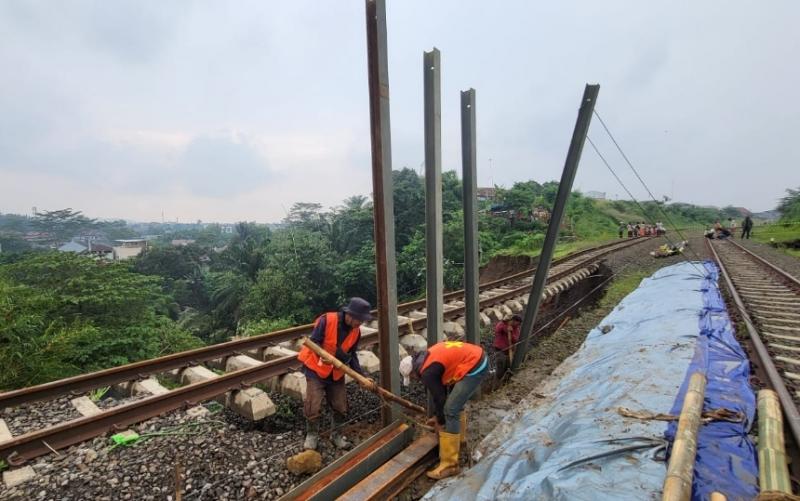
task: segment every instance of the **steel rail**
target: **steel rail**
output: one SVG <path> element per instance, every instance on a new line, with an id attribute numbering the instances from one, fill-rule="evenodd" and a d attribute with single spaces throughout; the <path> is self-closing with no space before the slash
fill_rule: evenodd
<path id="1" fill-rule="evenodd" d="M 732 239 L 728 239 L 728 242 L 732 244 L 762 264 L 769 267 L 769 268 L 794 285 L 800 288 L 800 280 L 782 269 L 776 266 L 757 254 L 746 248 Z"/>
<path id="2" fill-rule="evenodd" d="M 124 427 L 179 408 L 196 404 L 230 391 L 234 391 L 273 377 L 280 376 L 301 366 L 296 356 L 286 356 L 252 367 L 224 374 L 216 378 L 177 388 L 167 393 L 150 397 L 112 408 L 94 416 L 80 418 L 24 434 L 5 442 L 0 442 L 0 457 L 16 467 L 31 459 L 65 447 L 79 443 L 112 430 L 119 430 Z M 548 283 L 554 283 L 582 271 L 588 275 L 599 265 L 581 262 L 549 278 Z M 518 296 L 528 289 L 527 284 L 481 300 L 481 308 Z M 361 336 L 361 345 L 370 346 L 379 342 L 378 331 Z M 446 319 L 463 315 L 463 306 L 444 312 Z M 425 326 L 426 318 L 412 320 L 418 328 Z"/>
<path id="3" fill-rule="evenodd" d="M 45 400 L 65 394 L 78 394 L 100 387 L 127 381 L 142 379 L 150 375 L 201 363 L 233 354 L 275 345 L 282 342 L 291 341 L 311 332 L 314 324 L 307 324 L 277 331 L 177 353 L 71 377 L 21 389 L 0 393 L 0 408 L 12 407 L 31 402 Z M 562 265 L 596 251 L 600 252 L 577 264 L 584 264 L 591 260 L 647 240 L 638 238 L 621 245 L 616 242 L 584 250 L 564 257 L 558 264 Z M 480 286 L 490 288 L 514 282 L 509 279 L 499 279 Z M 425 328 L 425 319 L 414 319 L 411 325 L 415 330 Z M 462 307 L 445 311 L 445 318 L 453 318 L 453 312 L 462 312 Z M 446 300 L 457 298 L 461 290 L 445 295 Z M 524 277 L 529 271 L 511 275 L 518 278 Z M 556 280 L 561 277 L 557 275 L 548 280 Z M 424 299 L 419 305 L 424 306 Z"/>
<path id="4" fill-rule="evenodd" d="M 707 239 L 706 244 L 721 270 L 731 296 L 744 322 L 758 358 L 773 388 L 778 395 L 787 423 L 796 444 L 800 444 L 800 414 L 794 401 L 783 381 L 746 308 L 725 266 L 711 241 Z"/>
<path id="5" fill-rule="evenodd" d="M 112 430 L 120 430 L 124 427 L 184 406 L 191 406 L 232 390 L 237 390 L 260 381 L 283 374 L 300 364 L 295 357 L 283 357 L 261 365 L 225 374 L 209 380 L 180 387 L 163 394 L 153 396 L 134 402 L 113 407 L 96 415 L 71 420 L 46 428 L 21 435 L 0 443 L 0 455 L 8 464 L 18 466 L 31 459 L 84 441 Z"/>

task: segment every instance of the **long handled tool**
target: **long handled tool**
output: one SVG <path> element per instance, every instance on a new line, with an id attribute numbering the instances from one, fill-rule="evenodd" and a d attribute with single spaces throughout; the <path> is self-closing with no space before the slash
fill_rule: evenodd
<path id="1" fill-rule="evenodd" d="M 422 415 L 426 415 L 426 410 L 422 407 L 406 400 L 377 385 L 375 381 L 361 375 L 346 365 L 312 341 L 308 338 L 304 338 L 303 344 L 310 349 L 326 362 L 332 365 L 352 378 L 362 387 L 367 390 L 377 394 L 386 400 L 390 400 L 406 408 Z"/>

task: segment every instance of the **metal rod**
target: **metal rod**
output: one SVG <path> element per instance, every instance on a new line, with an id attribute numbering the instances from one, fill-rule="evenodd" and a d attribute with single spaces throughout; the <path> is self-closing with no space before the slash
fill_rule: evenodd
<path id="1" fill-rule="evenodd" d="M 723 263 L 710 240 L 706 239 L 706 243 L 724 278 L 732 298 L 744 323 L 760 363 L 769 380 L 773 390 L 777 393 L 786 418 L 786 422 L 790 430 L 795 443 L 800 444 L 800 414 L 774 363 L 757 330 Z"/>
<path id="2" fill-rule="evenodd" d="M 465 295 L 464 300 L 466 305 L 465 328 L 467 342 L 477 344 L 479 340 L 479 319 L 478 296 L 479 292 L 478 281 L 479 251 L 477 211 L 476 121 L 475 104 L 475 89 L 470 89 L 461 93 L 461 122 L 462 156 L 464 231 L 465 240 L 464 244 L 464 267 Z"/>
<path id="3" fill-rule="evenodd" d="M 385 0 L 366 0 L 366 26 L 367 38 L 369 90 L 374 210 L 374 232 L 376 252 L 376 273 L 379 334 L 379 356 L 382 369 L 381 386 L 392 393 L 400 394 L 397 316 L 397 297 L 393 189 L 391 151 L 386 12 Z M 386 426 L 397 418 L 398 410 L 393 406 L 385 406 L 382 412 L 383 421 Z"/>
<path id="4" fill-rule="evenodd" d="M 392 401 L 408 409 L 424 415 L 426 412 L 424 408 L 405 399 L 378 386 L 373 380 L 361 375 L 343 363 L 334 356 L 330 354 L 308 338 L 305 338 L 302 343 L 324 360 L 355 380 L 361 387 L 371 392 L 375 393 L 381 397 Z"/>
<path id="5" fill-rule="evenodd" d="M 280 501 L 299 501 L 303 500 L 318 501 L 336 499 L 406 447 L 413 440 L 413 429 L 406 424 L 398 421 L 392 423 L 348 452 L 331 464 L 280 498 Z"/>
<path id="6" fill-rule="evenodd" d="M 560 226 L 571 191 L 599 91 L 599 85 L 591 85 L 587 84 L 582 99 L 577 119 L 558 190 L 551 218 L 548 226 L 543 248 L 540 255 L 521 329 L 521 338 L 512 362 L 512 370 L 518 369 L 527 354 L 530 337 L 534 327 L 542 295 L 557 239 Z"/>
<path id="7" fill-rule="evenodd" d="M 426 278 L 427 292 L 426 299 L 427 341 L 429 346 L 437 343 L 439 334 L 443 329 L 443 247 L 442 224 L 441 150 L 440 51 L 434 47 L 431 52 L 425 52 L 423 56 L 424 91 L 425 178 L 426 194 Z"/>

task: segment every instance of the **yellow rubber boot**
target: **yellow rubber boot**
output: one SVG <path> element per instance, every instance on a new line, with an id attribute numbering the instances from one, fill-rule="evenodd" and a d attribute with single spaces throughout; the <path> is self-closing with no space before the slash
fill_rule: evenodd
<path id="1" fill-rule="evenodd" d="M 439 451 L 440 463 L 433 469 L 426 473 L 428 477 L 437 480 L 456 475 L 460 472 L 459 464 L 460 434 L 449 433 L 443 431 L 439 433 Z"/>
<path id="2" fill-rule="evenodd" d="M 460 444 L 465 445 L 467 441 L 467 418 L 466 411 L 462 411 L 459 416 L 460 420 Z"/>

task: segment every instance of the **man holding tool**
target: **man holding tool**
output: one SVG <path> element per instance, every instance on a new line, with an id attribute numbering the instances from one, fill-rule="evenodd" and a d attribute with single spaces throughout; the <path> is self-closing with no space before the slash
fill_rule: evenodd
<path id="1" fill-rule="evenodd" d="M 305 345 L 297 357 L 304 364 L 303 369 L 307 382 L 307 390 L 304 405 L 304 412 L 307 422 L 307 432 L 304 444 L 305 449 L 316 449 L 318 445 L 320 424 L 320 414 L 323 397 L 325 397 L 332 410 L 332 428 L 331 439 L 336 447 L 342 449 L 352 446 L 340 429 L 346 420 L 347 401 L 344 372 L 325 360 Z M 342 307 L 339 312 L 327 312 L 316 319 L 310 339 L 321 347 L 328 353 L 357 373 L 363 375 L 356 353 L 361 335 L 360 326 L 363 322 L 372 320 L 370 303 L 361 298 L 353 297 L 347 306 Z"/>
<path id="2" fill-rule="evenodd" d="M 522 322 L 521 316 L 516 314 L 506 318 L 496 324 L 495 329 L 495 335 L 493 344 L 493 348 L 495 355 L 496 370 L 497 370 L 496 376 L 498 380 L 502 380 L 506 373 L 513 357 L 513 352 L 514 346 L 518 343 L 520 334 L 520 326 Z"/>
<path id="3" fill-rule="evenodd" d="M 440 463 L 432 470 L 427 472 L 427 476 L 437 480 L 459 474 L 459 452 L 461 443 L 466 441 L 466 415 L 462 412 L 466 403 L 479 387 L 488 370 L 488 358 L 481 346 L 459 341 L 445 341 L 431 346 L 425 351 L 404 358 L 399 365 L 404 385 L 409 386 L 411 377 L 421 380 L 431 394 L 434 406 L 429 410 L 430 418 L 426 424 L 433 426 L 439 431 L 439 449 Z"/>

